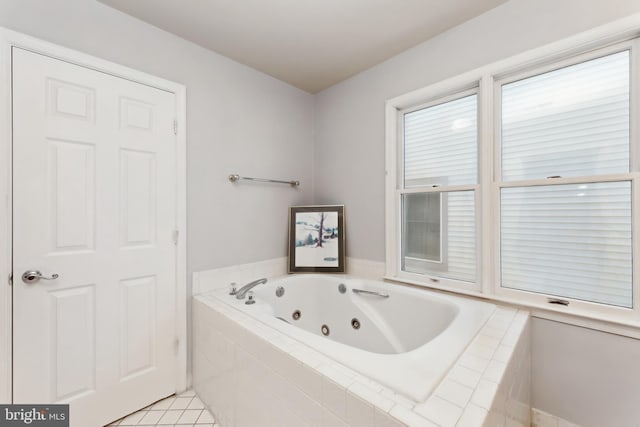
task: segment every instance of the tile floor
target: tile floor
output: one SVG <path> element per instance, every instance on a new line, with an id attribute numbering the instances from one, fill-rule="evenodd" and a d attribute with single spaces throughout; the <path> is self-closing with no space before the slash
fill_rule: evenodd
<path id="1" fill-rule="evenodd" d="M 189 427 L 209 427 L 218 426 L 210 412 L 205 407 L 201 401 L 191 389 L 187 391 L 161 400 L 141 410 L 127 416 L 108 425 L 111 426 L 166 426 Z"/>

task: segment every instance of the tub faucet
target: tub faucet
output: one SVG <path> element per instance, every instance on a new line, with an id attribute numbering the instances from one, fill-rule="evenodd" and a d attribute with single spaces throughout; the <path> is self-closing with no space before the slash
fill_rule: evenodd
<path id="1" fill-rule="evenodd" d="M 237 299 L 244 299 L 247 292 L 257 285 L 263 284 L 267 282 L 267 278 L 262 278 L 257 280 L 256 280 L 249 283 L 245 285 L 237 291 L 235 295 Z"/>

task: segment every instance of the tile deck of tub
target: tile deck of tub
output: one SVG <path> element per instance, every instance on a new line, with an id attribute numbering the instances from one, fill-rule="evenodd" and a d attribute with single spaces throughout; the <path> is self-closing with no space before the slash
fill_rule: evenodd
<path id="1" fill-rule="evenodd" d="M 302 369 L 306 373 L 282 372 L 296 382 L 296 374 L 313 378 L 312 372 L 322 377 L 320 403 L 327 414 L 322 417 L 335 417 L 336 425 L 364 425 L 371 420 L 373 425 L 384 425 L 421 427 L 440 426 L 465 427 L 493 425 L 499 419 L 509 420 L 512 426 L 530 426 L 529 398 L 526 385 L 521 384 L 530 380 L 529 326 L 529 312 L 522 310 L 499 306 L 429 398 L 424 402 L 415 402 L 356 372 L 227 305 L 213 296 L 202 295 L 195 298 L 216 311 L 224 318 L 225 329 L 232 329 L 229 335 L 234 336 L 241 342 L 245 342 L 249 333 L 297 361 L 295 369 L 286 369 L 293 371 Z M 331 398 L 344 393 L 347 398 Z M 353 409 L 345 411 L 345 406 Z"/>

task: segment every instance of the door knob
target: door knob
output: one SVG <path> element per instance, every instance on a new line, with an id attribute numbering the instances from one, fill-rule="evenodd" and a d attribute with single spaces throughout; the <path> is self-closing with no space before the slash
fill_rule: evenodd
<path id="1" fill-rule="evenodd" d="M 47 277 L 43 276 L 41 272 L 37 270 L 30 270 L 23 273 L 22 278 L 23 282 L 27 283 L 28 284 L 34 283 L 40 280 L 40 279 L 47 280 L 54 280 L 58 278 L 60 276 L 57 274 L 52 274 L 51 277 Z"/>

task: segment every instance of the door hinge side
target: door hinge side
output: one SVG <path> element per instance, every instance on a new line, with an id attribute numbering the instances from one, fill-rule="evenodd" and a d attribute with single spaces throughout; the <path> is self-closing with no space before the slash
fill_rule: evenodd
<path id="1" fill-rule="evenodd" d="M 179 229 L 178 231 L 177 229 L 173 231 L 173 239 L 174 245 L 178 245 L 179 239 Z"/>
<path id="2" fill-rule="evenodd" d="M 176 354 L 178 354 L 180 349 L 180 340 L 177 338 L 175 338 L 174 343 L 174 350 Z"/>
<path id="3" fill-rule="evenodd" d="M 13 274 L 9 274 L 8 281 L 9 286 L 12 286 L 13 284 Z"/>
<path id="4" fill-rule="evenodd" d="M 177 135 L 178 124 L 177 119 L 174 119 L 173 122 L 173 127 L 174 135 Z"/>

